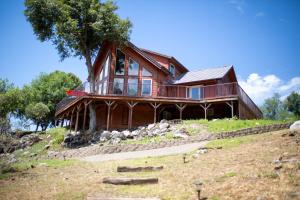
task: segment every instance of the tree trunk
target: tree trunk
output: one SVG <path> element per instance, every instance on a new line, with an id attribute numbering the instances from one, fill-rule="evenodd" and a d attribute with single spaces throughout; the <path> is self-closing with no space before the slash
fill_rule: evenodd
<path id="1" fill-rule="evenodd" d="M 36 128 L 35 132 L 37 132 L 38 131 L 39 123 L 36 124 Z"/>
<path id="2" fill-rule="evenodd" d="M 94 94 L 95 92 L 95 81 L 94 70 L 91 59 L 90 51 L 87 48 L 86 51 L 85 57 L 86 61 L 86 65 L 88 70 L 88 79 L 90 86 L 90 93 Z M 96 106 L 94 102 L 91 102 L 89 105 L 89 131 L 90 131 L 94 132 L 96 129 Z"/>

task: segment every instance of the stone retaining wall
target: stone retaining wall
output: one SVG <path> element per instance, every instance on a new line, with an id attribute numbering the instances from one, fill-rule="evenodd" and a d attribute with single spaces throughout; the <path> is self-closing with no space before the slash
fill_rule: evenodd
<path id="1" fill-rule="evenodd" d="M 128 144 L 108 145 L 102 146 L 104 145 L 97 144 L 89 146 L 76 149 L 67 150 L 62 152 L 57 152 L 49 151 L 48 156 L 52 158 L 64 158 L 81 157 L 94 155 L 101 154 L 109 154 L 123 152 L 137 151 L 154 149 L 173 146 L 204 141 L 209 140 L 229 138 L 248 135 L 258 134 L 285 129 L 288 129 L 292 123 L 286 123 L 284 124 L 278 124 L 262 126 L 250 128 L 243 129 L 239 130 L 214 134 L 206 134 L 195 136 L 190 137 L 185 139 L 180 139 L 165 141 L 157 143 L 145 144 Z"/>

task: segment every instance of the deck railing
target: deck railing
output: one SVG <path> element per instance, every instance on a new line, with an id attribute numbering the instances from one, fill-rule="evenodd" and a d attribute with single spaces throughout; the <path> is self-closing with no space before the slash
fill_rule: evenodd
<path id="1" fill-rule="evenodd" d="M 244 91 L 237 83 L 228 83 L 218 84 L 203 86 L 185 86 L 177 85 L 157 84 L 129 83 L 113 82 L 103 81 L 95 83 L 95 91 L 93 94 L 91 91 L 90 85 L 87 81 L 82 85 L 74 90 L 75 92 L 79 92 L 79 94 L 88 94 L 104 96 L 119 96 L 140 97 L 144 97 L 169 98 L 176 99 L 203 100 L 207 100 L 219 98 L 238 97 L 258 116 L 261 116 L 261 111 Z M 66 103 L 65 99 L 64 102 L 58 104 L 57 109 L 58 111 Z"/>

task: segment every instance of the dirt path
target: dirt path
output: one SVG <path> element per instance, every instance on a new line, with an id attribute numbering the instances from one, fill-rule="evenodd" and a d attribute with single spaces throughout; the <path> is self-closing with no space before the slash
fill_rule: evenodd
<path id="1" fill-rule="evenodd" d="M 204 142 L 200 142 L 187 144 L 177 146 L 167 147 L 155 149 L 141 151 L 127 152 L 108 154 L 102 154 L 90 156 L 79 158 L 79 159 L 83 161 L 96 162 L 100 162 L 112 160 L 121 160 L 132 159 L 148 157 L 164 156 L 177 154 L 186 153 L 196 149 L 200 147 L 202 147 L 209 141 L 202 141 Z"/>

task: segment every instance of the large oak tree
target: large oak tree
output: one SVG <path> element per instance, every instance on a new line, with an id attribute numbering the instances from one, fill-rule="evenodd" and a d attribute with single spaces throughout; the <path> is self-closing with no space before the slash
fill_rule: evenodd
<path id="1" fill-rule="evenodd" d="M 91 93 L 95 93 L 95 82 L 93 60 L 104 41 L 108 41 L 123 45 L 128 41 L 132 25 L 128 19 L 122 20 L 116 13 L 117 7 L 115 3 L 111 1 L 101 2 L 98 0 L 26 0 L 25 3 L 26 8 L 25 15 L 31 24 L 36 35 L 41 42 L 50 41 L 55 45 L 62 60 L 68 57 L 73 56 L 85 59 L 85 63 L 88 71 L 88 80 L 90 84 L 90 89 Z M 90 119 L 89 130 L 94 131 L 96 127 L 96 113 L 94 104 L 90 104 L 89 107 Z"/>

